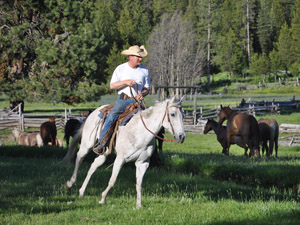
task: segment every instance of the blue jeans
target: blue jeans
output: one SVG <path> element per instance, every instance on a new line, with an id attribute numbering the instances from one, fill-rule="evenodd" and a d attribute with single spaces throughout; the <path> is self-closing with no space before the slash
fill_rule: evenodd
<path id="1" fill-rule="evenodd" d="M 113 123 L 118 119 L 119 115 L 123 113 L 128 105 L 132 103 L 135 103 L 135 101 L 128 98 L 126 100 L 120 99 L 120 95 L 119 95 L 115 104 L 112 110 L 108 115 L 103 126 L 100 137 L 97 141 L 101 141 Z"/>

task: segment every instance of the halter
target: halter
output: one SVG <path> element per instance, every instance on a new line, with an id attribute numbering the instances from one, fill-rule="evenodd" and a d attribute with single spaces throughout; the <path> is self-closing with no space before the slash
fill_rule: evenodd
<path id="1" fill-rule="evenodd" d="M 143 124 L 147 131 L 148 131 L 157 138 L 164 141 L 169 142 L 174 141 L 175 143 L 176 139 L 166 139 L 162 138 L 148 128 L 145 123 L 141 114 L 140 112 L 140 117 Z M 162 120 L 162 125 L 167 114 L 168 121 L 170 124 L 172 131 L 173 136 L 174 138 L 175 134 L 174 128 L 171 122 L 169 112 L 169 102 L 167 102 L 165 113 Z M 130 90 L 131 94 L 134 99 L 138 104 L 139 109 L 141 112 L 141 103 L 142 102 L 138 101 L 133 95 L 131 87 Z M 181 111 L 181 106 L 174 106 L 176 105 L 170 107 L 175 107 L 180 109 Z M 138 93 L 137 84 L 136 86 L 136 93 Z M 145 103 L 143 101 L 144 106 L 146 107 Z M 165 134 L 164 136 L 166 136 Z"/>

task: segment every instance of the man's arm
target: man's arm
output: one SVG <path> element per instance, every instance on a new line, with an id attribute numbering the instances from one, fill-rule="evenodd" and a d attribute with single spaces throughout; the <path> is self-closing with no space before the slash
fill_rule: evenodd
<path id="1" fill-rule="evenodd" d="M 110 89 L 120 89 L 124 87 L 129 86 L 131 87 L 137 83 L 133 80 L 124 80 L 122 81 L 118 81 L 110 84 Z"/>

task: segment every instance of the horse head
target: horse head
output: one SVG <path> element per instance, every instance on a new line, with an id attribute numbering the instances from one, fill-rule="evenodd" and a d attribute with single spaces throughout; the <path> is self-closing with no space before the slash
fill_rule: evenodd
<path id="1" fill-rule="evenodd" d="M 16 141 L 18 140 L 21 133 L 21 130 L 17 128 L 14 128 L 12 131 L 14 138 L 15 142 Z"/>
<path id="2" fill-rule="evenodd" d="M 231 110 L 229 106 L 223 107 L 221 104 L 220 108 L 221 106 L 221 110 L 218 117 L 219 117 L 219 126 L 221 126 L 225 120 L 227 120 L 231 114 L 233 110 Z"/>
<path id="3" fill-rule="evenodd" d="M 52 116 L 48 118 L 50 120 L 48 121 L 54 123 L 55 122 L 55 118 L 56 117 Z"/>
<path id="4" fill-rule="evenodd" d="M 184 128 L 183 120 L 184 116 L 184 112 L 181 106 L 181 104 L 183 100 L 183 98 L 179 99 L 175 97 L 174 96 L 171 100 L 167 100 L 166 109 L 165 115 L 162 123 L 163 127 L 167 129 L 174 137 L 178 143 L 183 143 L 186 136 Z"/>
<path id="5" fill-rule="evenodd" d="M 211 121 L 213 120 L 209 119 L 208 118 L 206 125 L 205 125 L 203 133 L 206 134 L 210 131 L 212 130 Z"/>

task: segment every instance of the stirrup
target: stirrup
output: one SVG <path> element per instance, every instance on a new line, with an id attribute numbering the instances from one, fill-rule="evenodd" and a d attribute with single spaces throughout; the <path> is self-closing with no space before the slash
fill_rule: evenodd
<path id="1" fill-rule="evenodd" d="M 105 146 L 102 145 L 100 141 L 96 143 L 93 147 L 93 152 L 97 154 L 98 155 L 103 154 L 105 150 Z"/>

